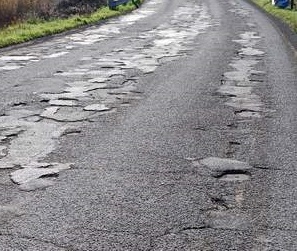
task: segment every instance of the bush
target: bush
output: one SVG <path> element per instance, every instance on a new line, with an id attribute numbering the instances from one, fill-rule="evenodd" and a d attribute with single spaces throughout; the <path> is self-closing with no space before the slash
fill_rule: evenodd
<path id="1" fill-rule="evenodd" d="M 78 14 L 85 14 L 90 13 L 97 9 L 99 7 L 106 5 L 106 0 L 61 0 L 56 7 L 56 15 L 60 16 L 68 16 Z"/>
<path id="2" fill-rule="evenodd" d="M 51 16 L 54 5 L 52 0 L 0 0 L 0 26 L 4 27 L 3 26 L 23 20 L 33 18 L 40 17 L 47 18 Z"/>
<path id="3" fill-rule="evenodd" d="M 106 0 L 0 0 L 0 27 L 3 27 L 7 25 L 21 21 L 39 18 L 48 19 L 52 17 L 68 17 L 69 15 L 90 13 L 99 7 L 106 5 Z"/>

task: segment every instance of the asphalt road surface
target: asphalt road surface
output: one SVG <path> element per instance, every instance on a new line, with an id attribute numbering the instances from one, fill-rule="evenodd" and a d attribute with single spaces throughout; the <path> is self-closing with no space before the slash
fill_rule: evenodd
<path id="1" fill-rule="evenodd" d="M 132 13 L 101 24 L 0 51 L 0 115 L 0 250 L 60 251 L 101 250 L 260 250 L 297 250 L 297 62 L 294 50 L 269 19 L 247 2 L 240 0 L 147 0 L 141 8 Z"/>

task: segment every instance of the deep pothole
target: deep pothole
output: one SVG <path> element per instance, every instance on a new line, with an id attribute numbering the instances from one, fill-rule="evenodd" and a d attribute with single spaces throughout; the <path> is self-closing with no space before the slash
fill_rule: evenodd
<path id="1" fill-rule="evenodd" d="M 251 173 L 247 171 L 243 170 L 226 170 L 220 173 L 221 174 L 214 175 L 214 177 L 220 180 L 225 181 L 245 181 L 250 179 L 251 177 Z"/>
<path id="2" fill-rule="evenodd" d="M 252 167 L 249 163 L 240 161 L 234 159 L 228 158 L 209 157 L 198 161 L 198 165 L 202 165 L 202 167 L 205 167 L 210 176 L 223 181 L 245 181 L 251 179 L 251 174 L 250 169 L 251 171 Z"/>

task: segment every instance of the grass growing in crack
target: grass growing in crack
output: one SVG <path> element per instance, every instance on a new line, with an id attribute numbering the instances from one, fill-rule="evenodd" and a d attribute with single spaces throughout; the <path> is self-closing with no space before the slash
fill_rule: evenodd
<path id="1" fill-rule="evenodd" d="M 135 6 L 130 2 L 124 6 L 120 6 L 115 10 L 111 10 L 107 7 L 103 7 L 99 9 L 95 12 L 91 14 L 85 15 L 76 15 L 68 18 L 62 19 L 58 18 L 45 21 L 46 20 L 40 19 L 35 19 L 9 26 L 0 30 L 0 48 L 5 47 L 11 45 L 29 41 L 33 39 L 55 34 L 75 28 L 80 27 L 84 25 L 93 24 L 106 19 L 112 17 L 118 16 L 129 12 L 135 9 Z"/>
<path id="2" fill-rule="evenodd" d="M 286 23 L 297 33 L 297 12 L 296 10 L 286 9 L 282 9 L 272 5 L 271 2 L 271 0 L 251 0 L 261 7 L 266 11 L 271 14 L 279 18 Z"/>

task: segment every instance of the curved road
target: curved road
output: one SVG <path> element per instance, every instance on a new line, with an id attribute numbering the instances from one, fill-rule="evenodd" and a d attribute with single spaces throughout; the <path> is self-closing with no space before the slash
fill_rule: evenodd
<path id="1" fill-rule="evenodd" d="M 270 20 L 247 2 L 240 0 L 147 0 L 140 9 L 130 14 L 96 25 L 21 46 L 5 49 L 0 52 L 1 125 L 0 134 L 0 250 L 60 251 L 123 250 L 297 250 L 297 244 L 297 129 L 297 68 L 296 53 Z"/>

